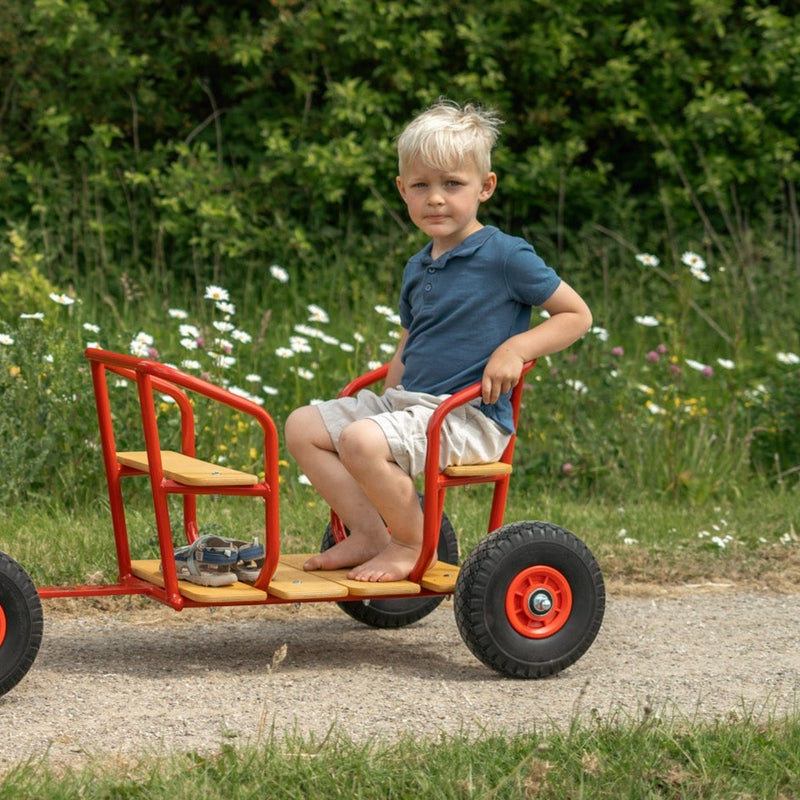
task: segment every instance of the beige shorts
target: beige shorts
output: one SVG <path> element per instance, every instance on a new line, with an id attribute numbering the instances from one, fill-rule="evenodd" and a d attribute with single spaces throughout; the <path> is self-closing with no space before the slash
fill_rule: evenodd
<path id="1" fill-rule="evenodd" d="M 427 447 L 427 427 L 434 410 L 448 395 L 437 396 L 398 389 L 389 389 L 380 396 L 369 390 L 363 390 L 355 396 L 325 401 L 315 406 L 319 411 L 335 447 L 344 428 L 355 421 L 367 418 L 372 420 L 384 431 L 393 459 L 412 478 L 424 473 Z M 477 402 L 456 407 L 442 423 L 440 443 L 440 471 L 449 466 L 491 462 L 499 459 L 510 439 L 510 434 L 481 412 Z"/>

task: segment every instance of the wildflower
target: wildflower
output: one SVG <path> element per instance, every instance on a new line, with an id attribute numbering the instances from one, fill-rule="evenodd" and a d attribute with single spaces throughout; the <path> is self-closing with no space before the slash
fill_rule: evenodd
<path id="1" fill-rule="evenodd" d="M 732 360 L 719 358 L 717 360 L 718 364 L 725 369 L 730 370 L 735 369 L 735 364 Z"/>
<path id="2" fill-rule="evenodd" d="M 370 360 L 367 364 L 367 369 L 369 370 L 373 370 L 378 368 L 383 365 L 382 364 L 383 362 L 375 360 Z"/>
<path id="3" fill-rule="evenodd" d="M 395 310 L 388 306 L 379 304 L 379 305 L 374 306 L 374 310 L 386 318 L 390 322 L 394 324 L 400 324 L 401 321 L 399 316 Z"/>
<path id="4" fill-rule="evenodd" d="M 702 282 L 710 282 L 710 276 L 704 270 L 691 269 L 691 273 L 694 277 Z"/>
<path id="5" fill-rule="evenodd" d="M 600 326 L 594 326 L 590 329 L 590 333 L 594 334 L 600 341 L 605 342 L 608 340 L 609 336 L 608 330 Z"/>
<path id="6" fill-rule="evenodd" d="M 304 474 L 300 474 L 298 477 L 298 483 L 299 483 L 306 486 L 310 486 L 312 485 L 310 479 Z"/>
<path id="7" fill-rule="evenodd" d="M 295 351 L 293 349 L 285 347 L 280 347 L 275 350 L 275 354 L 279 357 L 284 358 L 291 358 L 295 355 Z"/>
<path id="8" fill-rule="evenodd" d="M 140 332 L 134 337 L 134 341 L 135 341 L 148 346 L 152 346 L 154 344 L 154 340 L 152 336 L 144 332 Z"/>
<path id="9" fill-rule="evenodd" d="M 647 327 L 656 327 L 660 324 L 658 320 L 654 317 L 650 315 L 646 315 L 642 316 L 635 316 L 634 319 L 637 323 Z"/>
<path id="10" fill-rule="evenodd" d="M 67 306 L 72 305 L 76 300 L 64 294 L 50 293 L 49 296 L 52 301 L 58 304 Z"/>
<path id="11" fill-rule="evenodd" d="M 229 355 L 217 354 L 210 353 L 209 354 L 216 365 L 225 369 L 232 367 L 236 362 L 236 358 Z"/>
<path id="12" fill-rule="evenodd" d="M 339 340 L 335 337 L 329 335 L 325 335 L 320 337 L 321 341 L 329 345 L 336 346 L 340 344 Z"/>
<path id="13" fill-rule="evenodd" d="M 266 394 L 273 396 L 278 394 L 278 389 L 269 385 L 262 385 L 262 391 Z"/>
<path id="14" fill-rule="evenodd" d="M 185 310 L 176 308 L 170 308 L 167 312 L 169 317 L 175 319 L 188 319 L 188 314 Z"/>
<path id="15" fill-rule="evenodd" d="M 635 256 L 636 260 L 642 264 L 646 266 L 655 267 L 659 265 L 660 261 L 656 256 L 651 254 L 645 253 L 640 253 Z"/>
<path id="16" fill-rule="evenodd" d="M 301 367 L 296 368 L 296 374 L 300 377 L 306 380 L 310 380 L 314 378 L 314 374 L 311 370 Z"/>
<path id="17" fill-rule="evenodd" d="M 183 324 L 179 326 L 179 334 L 183 337 L 199 338 L 200 332 L 196 326 L 189 324 Z"/>
<path id="18" fill-rule="evenodd" d="M 313 338 L 323 339 L 327 334 L 320 330 L 304 324 L 299 324 L 294 326 L 294 330 L 299 334 Z"/>
<path id="19" fill-rule="evenodd" d="M 649 400 L 646 402 L 646 406 L 649 412 L 653 415 L 661 415 L 666 414 L 666 410 Z"/>
<path id="20" fill-rule="evenodd" d="M 570 475 L 573 471 L 573 465 L 569 462 L 565 462 L 562 466 L 561 470 L 564 475 Z"/>
<path id="21" fill-rule="evenodd" d="M 697 254 L 691 251 L 685 251 L 681 257 L 681 262 L 692 270 L 705 271 L 706 269 L 706 264 L 703 258 Z"/>
<path id="22" fill-rule="evenodd" d="M 43 357 L 43 361 L 50 364 L 54 363 L 54 358 L 52 354 L 45 354 Z"/>
<path id="23" fill-rule="evenodd" d="M 582 381 L 575 379 L 567 379 L 565 382 L 567 386 L 573 389 L 576 393 L 581 394 L 585 394 L 588 392 L 588 388 Z"/>
<path id="24" fill-rule="evenodd" d="M 348 353 L 352 353 L 355 351 L 355 347 L 351 344 L 347 343 L 340 343 L 339 348 L 343 351 Z"/>
<path id="25" fill-rule="evenodd" d="M 394 354 L 397 348 L 394 345 L 383 343 L 379 345 L 379 349 L 383 352 L 389 355 Z"/>
<path id="26" fill-rule="evenodd" d="M 366 340 L 364 336 L 359 332 L 355 332 L 353 335 L 353 339 L 358 343 L 363 344 Z"/>
<path id="27" fill-rule="evenodd" d="M 14 344 L 14 339 L 10 336 L 6 334 L 0 334 L 0 344 L 4 345 L 9 346 Z"/>
<path id="28" fill-rule="evenodd" d="M 292 336 L 290 339 L 290 347 L 293 352 L 298 353 L 310 353 L 314 351 L 311 348 L 307 339 L 301 336 Z"/>
<path id="29" fill-rule="evenodd" d="M 100 327 L 98 325 L 87 322 L 82 325 L 84 330 L 94 333 L 98 333 L 100 331 Z"/>
<path id="30" fill-rule="evenodd" d="M 245 376 L 245 381 L 252 383 L 261 383 L 262 379 L 260 375 L 251 373 Z"/>
<path id="31" fill-rule="evenodd" d="M 197 350 L 198 346 L 197 340 L 191 338 L 185 337 L 180 340 L 180 344 L 187 350 Z"/>
<path id="32" fill-rule="evenodd" d="M 146 358 L 149 354 L 149 346 L 144 342 L 134 338 L 130 344 L 130 350 L 131 354 L 137 357 Z"/>
<path id="33" fill-rule="evenodd" d="M 689 367 L 697 371 L 701 372 L 706 369 L 706 365 L 701 362 L 691 359 L 686 358 L 685 362 Z"/>
<path id="34" fill-rule="evenodd" d="M 252 336 L 248 333 L 244 331 L 236 329 L 231 332 L 231 338 L 232 338 L 241 343 L 247 344 L 252 341 Z"/>
<path id="35" fill-rule="evenodd" d="M 329 323 L 329 316 L 326 311 L 319 306 L 314 304 L 309 304 L 307 308 L 309 312 L 309 316 L 308 321 L 322 323 Z"/>
<path id="36" fill-rule="evenodd" d="M 657 353 L 661 354 L 662 355 L 666 354 L 668 352 L 668 348 L 662 343 L 663 344 L 659 344 L 656 348 Z"/>
<path id="37" fill-rule="evenodd" d="M 777 360 L 784 364 L 789 365 L 794 365 L 800 363 L 800 356 L 799 356 L 792 352 L 779 352 L 776 356 Z"/>
<path id="38" fill-rule="evenodd" d="M 229 301 L 229 294 L 227 290 L 221 287 L 214 285 L 210 285 L 206 287 L 205 292 L 204 299 L 208 299 L 216 301 Z"/>
<path id="39" fill-rule="evenodd" d="M 97 349 L 101 349 L 100 346 L 99 342 L 95 341 L 90 341 L 86 343 L 86 347 L 88 348 Z"/>
<path id="40" fill-rule="evenodd" d="M 287 283 L 289 280 L 289 273 L 281 265 L 273 264 L 269 269 L 271 276 L 282 283 Z"/>
<path id="41" fill-rule="evenodd" d="M 181 368 L 189 370 L 197 370 L 201 369 L 201 365 L 198 361 L 191 359 L 186 359 L 181 362 Z"/>
<path id="42" fill-rule="evenodd" d="M 222 333 L 226 333 L 231 331 L 235 329 L 235 325 L 227 321 L 223 321 L 215 320 L 212 324 L 215 329 Z"/>
<path id="43" fill-rule="evenodd" d="M 654 351 L 649 351 L 646 355 L 646 359 L 651 362 L 657 362 L 660 360 L 660 356 L 658 352 Z"/>
<path id="44" fill-rule="evenodd" d="M 226 354 L 229 354 L 233 351 L 233 347 L 232 343 L 224 339 L 218 338 L 214 340 L 214 344 L 221 348 Z"/>
<path id="45" fill-rule="evenodd" d="M 611 353 L 616 357 L 620 357 L 624 355 L 624 348 L 620 346 L 616 346 L 612 349 Z"/>
<path id="46" fill-rule="evenodd" d="M 37 312 L 33 313 L 20 313 L 20 319 L 27 319 L 44 320 L 45 316 L 43 312 Z"/>
<path id="47" fill-rule="evenodd" d="M 653 388 L 643 384 L 637 384 L 637 388 L 641 391 L 646 394 L 654 394 L 655 390 Z"/>
<path id="48" fill-rule="evenodd" d="M 226 315 L 231 316 L 236 313 L 236 309 L 234 304 L 229 302 L 219 301 L 214 305 L 220 312 Z"/>

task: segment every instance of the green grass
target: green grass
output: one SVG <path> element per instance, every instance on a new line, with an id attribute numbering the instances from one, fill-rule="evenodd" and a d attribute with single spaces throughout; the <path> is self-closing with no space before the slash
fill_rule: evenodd
<path id="1" fill-rule="evenodd" d="M 737 585 L 763 585 L 779 591 L 794 590 L 800 581 L 800 504 L 796 491 L 762 491 L 725 502 L 698 507 L 669 501 L 633 500 L 625 505 L 573 499 L 557 494 L 540 495 L 523 482 L 513 483 L 505 521 L 546 520 L 570 529 L 590 546 L 610 583 L 643 591 L 646 585 L 719 582 Z M 25 504 L 0 510 L 0 548 L 22 563 L 40 585 L 115 579 L 116 570 L 110 513 L 101 494 L 93 503 L 79 510 L 56 505 Z M 317 551 L 327 522 L 328 509 L 311 488 L 289 480 L 281 487 L 282 549 L 287 552 Z M 463 558 L 486 533 L 490 494 L 489 487 L 449 490 L 446 511 L 457 533 Z M 263 528 L 263 517 L 260 502 L 238 498 L 215 499 L 199 498 L 198 524 L 239 538 Z M 134 558 L 158 558 L 153 514 L 143 487 L 129 494 L 127 508 L 129 533 Z M 174 521 L 181 520 L 177 506 Z"/>
<path id="2" fill-rule="evenodd" d="M 614 724 L 590 723 L 559 731 L 535 731 L 512 737 L 442 737 L 431 740 L 403 737 L 393 744 L 356 743 L 333 730 L 324 741 L 290 738 L 253 747 L 223 746 L 212 756 L 186 753 L 122 763 L 101 762 L 77 769 L 50 766 L 45 759 L 36 759 L 9 770 L 0 780 L 0 799 L 45 798 L 52 800 L 127 798 L 278 798 L 285 800 L 313 798 L 448 800 L 518 798 L 584 798 L 618 800 L 625 798 L 785 798 L 800 797 L 800 719 L 733 719 L 697 724 L 684 720 L 661 720 L 653 716 Z"/>

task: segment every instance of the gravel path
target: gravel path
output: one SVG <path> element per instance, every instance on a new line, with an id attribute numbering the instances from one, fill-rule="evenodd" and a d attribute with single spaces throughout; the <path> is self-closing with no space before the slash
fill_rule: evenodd
<path id="1" fill-rule="evenodd" d="M 0 771 L 14 762 L 48 753 L 52 762 L 72 765 L 174 750 L 213 752 L 224 742 L 257 742 L 271 735 L 295 732 L 320 738 L 334 725 L 357 742 L 371 736 L 387 740 L 400 732 L 425 735 L 531 730 L 567 724 L 575 718 L 627 719 L 651 712 L 697 719 L 745 714 L 785 714 L 797 710 L 800 663 L 797 635 L 800 624 L 800 595 L 775 595 L 715 587 L 661 591 L 645 598 L 610 589 L 605 621 L 595 644 L 581 660 L 557 677 L 541 681 L 519 681 L 500 678 L 477 661 L 460 640 L 449 601 L 420 623 L 397 631 L 374 630 L 358 624 L 331 605 L 252 609 L 188 610 L 180 613 L 125 598 L 109 602 L 112 608 L 99 612 L 76 601 L 66 609 L 46 600 L 45 637 L 37 660 L 24 680 L 0 701 Z M 270 666 L 284 644 L 287 656 L 273 671 Z"/>

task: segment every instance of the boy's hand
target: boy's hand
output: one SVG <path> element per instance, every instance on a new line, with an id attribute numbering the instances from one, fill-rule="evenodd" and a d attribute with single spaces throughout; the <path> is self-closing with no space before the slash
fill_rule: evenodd
<path id="1" fill-rule="evenodd" d="M 525 360 L 507 345 L 503 345 L 496 350 L 490 358 L 484 371 L 482 379 L 482 399 L 485 404 L 492 404 L 496 403 L 501 394 L 509 391 L 515 387 L 520 379 Z"/>

